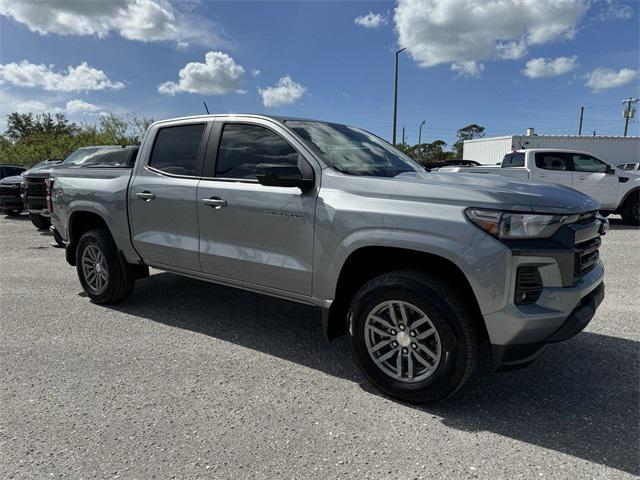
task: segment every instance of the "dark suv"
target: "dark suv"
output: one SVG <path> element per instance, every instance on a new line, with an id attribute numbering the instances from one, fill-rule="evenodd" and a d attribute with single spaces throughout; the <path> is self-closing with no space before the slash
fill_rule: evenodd
<path id="1" fill-rule="evenodd" d="M 20 194 L 20 185 L 22 181 L 22 174 L 26 169 L 23 167 L 15 165 L 0 165 L 0 212 L 3 212 L 10 216 L 15 216 L 20 214 L 23 209 L 22 200 Z"/>
<path id="2" fill-rule="evenodd" d="M 24 173 L 22 185 L 22 196 L 25 208 L 29 213 L 32 223 L 39 229 L 48 229 L 50 225 L 50 211 L 48 205 L 46 180 L 50 177 L 52 172 L 59 166 L 69 167 L 122 166 L 134 160 L 138 147 L 124 146 L 89 146 L 77 149 L 68 156 L 61 162 L 57 162 L 43 168 L 32 168 Z"/>

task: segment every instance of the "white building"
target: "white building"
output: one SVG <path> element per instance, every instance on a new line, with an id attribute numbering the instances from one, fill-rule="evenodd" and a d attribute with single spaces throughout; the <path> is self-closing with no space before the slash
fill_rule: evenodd
<path id="1" fill-rule="evenodd" d="M 495 164 L 501 162 L 505 154 L 515 149 L 538 148 L 548 148 L 571 149 L 587 152 L 612 165 L 640 162 L 640 136 L 572 136 L 550 135 L 535 135 L 533 128 L 529 128 L 526 135 L 515 135 L 499 137 L 482 138 L 465 141 L 463 147 L 463 159 L 468 160 L 474 160 L 483 164 Z"/>

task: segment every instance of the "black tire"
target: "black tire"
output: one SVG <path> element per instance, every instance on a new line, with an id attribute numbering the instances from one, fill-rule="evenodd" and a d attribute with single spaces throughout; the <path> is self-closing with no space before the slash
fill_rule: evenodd
<path id="1" fill-rule="evenodd" d="M 620 212 L 624 222 L 631 225 L 640 225 L 640 190 L 632 193 L 628 197 L 622 207 Z"/>
<path id="2" fill-rule="evenodd" d="M 18 216 L 21 214 L 22 210 L 16 209 L 12 209 L 10 210 L 6 210 L 5 212 L 7 216 L 14 217 Z"/>
<path id="3" fill-rule="evenodd" d="M 599 213 L 602 217 L 606 218 L 610 216 L 611 212 L 609 211 L 599 211 Z"/>
<path id="4" fill-rule="evenodd" d="M 130 293 L 135 283 L 135 279 L 127 265 L 121 261 L 115 244 L 109 232 L 105 229 L 88 230 L 80 239 L 76 250 L 76 267 L 78 276 L 84 290 L 93 302 L 100 304 L 112 304 L 124 300 Z M 85 252 L 88 248 L 97 249 L 103 256 L 101 271 L 106 270 L 103 288 L 96 288 L 87 279 L 83 265 L 83 259 Z"/>
<path id="5" fill-rule="evenodd" d="M 478 340 L 473 328 L 470 312 L 451 286 L 431 275 L 419 271 L 403 270 L 382 275 L 368 282 L 355 295 L 351 303 L 348 315 L 349 321 L 349 337 L 353 353 L 359 367 L 372 384 L 387 395 L 409 403 L 429 403 L 444 399 L 454 394 L 470 377 L 474 369 L 478 353 Z M 385 302 L 391 300 L 405 302 L 416 307 L 426 314 L 438 334 L 441 346 L 439 362 L 433 364 L 433 371 L 427 378 L 410 382 L 398 380 L 387 373 L 375 363 L 367 347 L 365 325 L 369 314 Z M 401 353 L 399 342 L 394 342 L 397 346 L 397 356 L 391 357 L 397 360 Z M 407 350 L 406 356 L 416 357 L 409 347 L 401 351 Z M 415 321 L 406 324 L 416 325 Z"/>
<path id="6" fill-rule="evenodd" d="M 35 227 L 39 230 L 48 230 L 51 225 L 50 219 L 48 217 L 44 217 L 38 214 L 29 213 L 29 216 L 31 221 Z"/>

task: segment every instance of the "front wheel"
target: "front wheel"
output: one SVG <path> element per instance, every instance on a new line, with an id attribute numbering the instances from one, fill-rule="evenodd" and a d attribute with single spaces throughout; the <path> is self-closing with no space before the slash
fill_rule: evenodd
<path id="1" fill-rule="evenodd" d="M 385 394 L 412 403 L 429 403 L 451 396 L 467 381 L 474 369 L 477 355 L 477 340 L 473 330 L 470 314 L 452 287 L 432 276 L 418 271 L 397 271 L 380 276 L 365 284 L 354 297 L 349 310 L 349 334 L 352 350 L 359 367 L 371 382 Z"/>
<path id="2" fill-rule="evenodd" d="M 39 230 L 48 230 L 51 224 L 50 219 L 41 215 L 37 214 L 29 213 L 30 219 L 34 226 Z"/>
<path id="3" fill-rule="evenodd" d="M 624 222 L 631 225 L 640 225 L 640 189 L 639 191 L 633 192 L 626 200 L 621 210 L 621 215 Z"/>
<path id="4" fill-rule="evenodd" d="M 97 229 L 86 232 L 79 240 L 76 253 L 76 266 L 79 279 L 86 293 L 97 304 L 112 304 L 124 300 L 130 293 L 134 286 L 135 278 L 119 257 L 116 246 L 109 232 L 105 229 Z"/>

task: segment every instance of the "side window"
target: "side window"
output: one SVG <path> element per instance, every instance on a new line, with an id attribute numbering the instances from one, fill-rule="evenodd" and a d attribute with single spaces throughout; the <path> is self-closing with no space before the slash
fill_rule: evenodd
<path id="1" fill-rule="evenodd" d="M 608 164 L 605 163 L 589 155 L 581 154 L 570 154 L 572 157 L 575 171 L 597 173 L 606 173 L 608 170 Z"/>
<path id="2" fill-rule="evenodd" d="M 21 174 L 24 170 L 24 169 L 13 167 L 9 167 L 8 170 L 8 176 L 16 176 Z"/>
<path id="3" fill-rule="evenodd" d="M 536 167 L 547 170 L 566 171 L 570 171 L 570 166 L 567 158 L 564 153 L 548 152 L 544 152 L 540 153 L 536 153 L 535 156 Z"/>
<path id="4" fill-rule="evenodd" d="M 197 158 L 203 132 L 205 128 L 205 124 L 190 124 L 163 128 L 158 131 L 149 162 L 149 166 L 169 174 L 179 175 L 196 176 Z"/>
<path id="5" fill-rule="evenodd" d="M 297 151 L 283 138 L 269 129 L 257 125 L 239 124 L 226 124 L 223 129 L 216 161 L 215 176 L 225 178 L 256 179 L 256 165 L 262 163 L 280 163 L 296 165 L 298 157 Z"/>
<path id="6" fill-rule="evenodd" d="M 525 163 L 525 153 L 512 153 L 505 155 L 502 163 L 502 167 L 524 167 Z"/>

